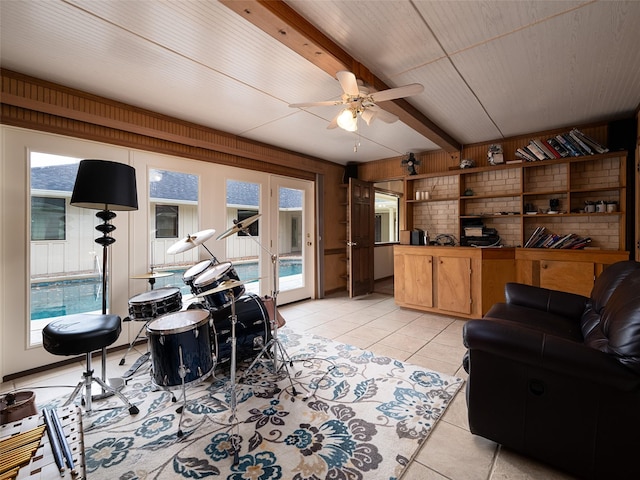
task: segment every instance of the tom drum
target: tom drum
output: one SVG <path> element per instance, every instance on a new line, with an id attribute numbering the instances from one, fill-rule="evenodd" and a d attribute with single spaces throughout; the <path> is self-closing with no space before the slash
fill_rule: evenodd
<path id="1" fill-rule="evenodd" d="M 213 266 L 199 276 L 194 280 L 193 287 L 194 295 L 199 295 L 203 293 L 216 288 L 224 282 L 232 280 L 240 281 L 240 280 L 231 262 L 223 262 Z M 230 305 L 231 301 L 231 293 L 237 299 L 245 293 L 245 289 L 244 285 L 238 285 L 231 289 L 206 295 L 202 298 L 210 310 L 217 310 L 222 309 Z"/>
<path id="2" fill-rule="evenodd" d="M 149 320 L 163 315 L 181 310 L 182 306 L 182 296 L 179 288 L 171 287 L 165 287 L 139 294 L 133 297 L 129 301 L 129 316 L 131 320 Z"/>

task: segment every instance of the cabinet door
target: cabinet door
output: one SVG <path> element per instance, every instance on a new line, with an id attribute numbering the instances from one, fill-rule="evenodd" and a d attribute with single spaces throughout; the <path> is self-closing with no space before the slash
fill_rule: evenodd
<path id="1" fill-rule="evenodd" d="M 406 303 L 428 307 L 433 307 L 433 279 L 432 264 L 433 260 L 432 256 L 426 255 L 416 255 L 412 256 L 403 256 L 405 279 L 403 296 Z"/>
<path id="2" fill-rule="evenodd" d="M 540 286 L 545 288 L 579 294 L 585 296 L 589 296 L 593 287 L 594 282 L 595 268 L 593 262 L 574 262 L 542 260 L 540 263 Z"/>
<path id="3" fill-rule="evenodd" d="M 437 307 L 442 310 L 467 314 L 471 313 L 471 258 L 440 257 L 438 261 L 437 280 Z"/>

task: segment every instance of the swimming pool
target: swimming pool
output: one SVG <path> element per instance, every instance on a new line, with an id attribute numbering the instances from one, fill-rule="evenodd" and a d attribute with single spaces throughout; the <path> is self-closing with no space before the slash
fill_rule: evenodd
<path id="1" fill-rule="evenodd" d="M 31 287 L 31 320 L 36 320 L 93 311 L 101 311 L 102 306 L 101 283 L 101 278 L 99 276 L 80 279 L 69 279 L 46 282 L 33 283 Z M 189 267 L 169 271 L 174 275 L 157 279 L 154 288 L 171 287 L 178 287 L 183 295 L 191 294 L 190 287 L 183 283 L 183 274 Z M 239 263 L 232 264 L 234 269 L 241 280 L 251 280 L 259 277 L 258 262 Z M 280 259 L 279 276 L 284 277 L 302 273 L 302 266 L 301 259 Z M 140 293 L 144 292 L 147 285 L 141 287 Z"/>

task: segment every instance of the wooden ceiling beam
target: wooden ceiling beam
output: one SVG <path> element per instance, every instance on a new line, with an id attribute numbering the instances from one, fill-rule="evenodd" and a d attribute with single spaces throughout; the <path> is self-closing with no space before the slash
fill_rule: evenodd
<path id="1" fill-rule="evenodd" d="M 365 66 L 352 57 L 348 53 L 289 6 L 281 0 L 218 0 L 223 4 L 253 24 L 333 77 L 341 70 L 348 70 L 378 91 L 392 88 L 379 79 Z M 403 98 L 382 103 L 384 109 L 398 116 L 401 121 L 448 152 L 458 152 L 461 148 L 460 143 Z"/>

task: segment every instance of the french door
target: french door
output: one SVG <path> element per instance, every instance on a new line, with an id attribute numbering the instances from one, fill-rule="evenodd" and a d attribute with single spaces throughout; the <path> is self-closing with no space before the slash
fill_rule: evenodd
<path id="1" fill-rule="evenodd" d="M 313 218 L 314 206 L 314 198 L 313 183 L 306 181 L 273 175 L 270 179 L 269 206 L 269 248 L 271 255 L 262 262 L 267 267 L 269 291 L 263 293 L 269 293 L 275 289 L 278 293 L 278 303 L 282 304 L 313 297 L 315 264 L 314 260 L 315 242 L 315 234 Z"/>

